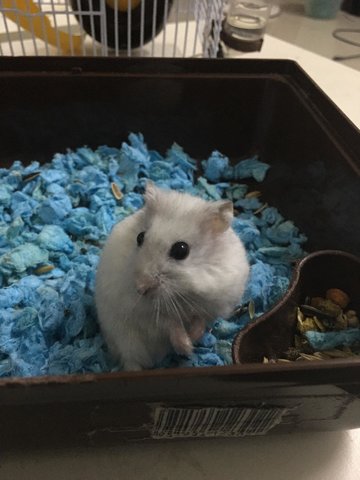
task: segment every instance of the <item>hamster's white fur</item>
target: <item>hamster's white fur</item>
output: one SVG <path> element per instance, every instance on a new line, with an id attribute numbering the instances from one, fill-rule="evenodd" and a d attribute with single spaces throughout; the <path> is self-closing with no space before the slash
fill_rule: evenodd
<path id="1" fill-rule="evenodd" d="M 96 303 L 100 325 L 111 352 L 122 361 L 124 370 L 137 370 L 152 367 L 173 350 L 188 356 L 192 350 L 192 343 L 203 335 L 206 325 L 219 316 L 228 317 L 241 298 L 248 278 L 249 267 L 243 245 L 231 227 L 233 212 L 232 203 L 227 201 L 207 202 L 197 197 L 169 190 L 161 190 L 149 182 L 145 194 L 145 207 L 119 223 L 114 227 L 105 245 L 101 256 L 96 279 Z M 179 241 L 188 243 L 190 249 L 187 258 L 177 261 L 169 255 L 172 245 Z M 137 237 L 140 232 L 145 232 L 143 244 L 138 246 Z"/>

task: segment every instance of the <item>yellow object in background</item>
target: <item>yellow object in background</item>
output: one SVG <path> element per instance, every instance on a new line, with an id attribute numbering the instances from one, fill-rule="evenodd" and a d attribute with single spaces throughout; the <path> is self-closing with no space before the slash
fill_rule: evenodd
<path id="1" fill-rule="evenodd" d="M 128 10 L 129 6 L 129 0 L 106 0 L 107 5 L 113 9 L 117 8 L 118 10 L 122 12 L 126 12 Z M 141 2 L 141 0 L 130 0 L 131 9 L 133 9 L 137 7 Z"/>
<path id="2" fill-rule="evenodd" d="M 82 44 L 82 35 L 70 35 L 58 29 L 52 28 L 50 21 L 37 5 L 31 0 L 0 0 L 0 7 L 3 9 L 8 9 L 10 11 L 2 10 L 2 13 L 8 18 L 46 43 L 55 46 L 59 46 L 64 53 L 69 53 L 72 49 L 75 53 L 79 52 Z"/>

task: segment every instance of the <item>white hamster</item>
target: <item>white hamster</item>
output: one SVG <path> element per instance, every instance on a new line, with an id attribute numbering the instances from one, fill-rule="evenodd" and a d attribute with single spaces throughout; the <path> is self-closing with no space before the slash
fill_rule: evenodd
<path id="1" fill-rule="evenodd" d="M 170 190 L 160 189 L 148 181 L 145 193 L 145 204 L 143 208 L 117 224 L 113 229 L 103 249 L 96 277 L 96 305 L 101 329 L 112 354 L 121 360 L 125 370 L 139 370 L 152 367 L 172 351 L 185 355 L 191 354 L 194 342 L 202 336 L 207 325 L 217 317 L 228 317 L 242 297 L 249 273 L 249 267 L 244 246 L 231 227 L 233 216 L 233 203 L 225 200 L 209 202 L 191 195 Z"/>

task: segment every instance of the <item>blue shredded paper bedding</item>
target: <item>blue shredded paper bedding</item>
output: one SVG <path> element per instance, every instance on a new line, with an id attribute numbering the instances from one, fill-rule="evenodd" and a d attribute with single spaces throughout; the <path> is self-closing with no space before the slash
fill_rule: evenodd
<path id="1" fill-rule="evenodd" d="M 180 190 L 211 200 L 224 198 L 231 199 L 239 213 L 234 220 L 233 228 L 245 244 L 251 266 L 251 275 L 241 304 L 255 303 L 255 318 L 270 309 L 287 291 L 292 272 L 292 262 L 304 255 L 302 246 L 306 238 L 291 221 L 283 218 L 276 208 L 263 203 L 260 196 L 249 194 L 250 188 L 240 180 L 253 178 L 257 182 L 264 182 L 269 166 L 255 157 L 244 160 L 233 167 L 225 156 L 215 150 L 207 160 L 201 161 L 202 175 L 195 178 L 196 162 L 176 143 L 164 155 L 148 149 L 141 134 L 130 134 L 128 143 L 123 143 L 120 148 L 100 147 L 94 151 L 86 147 L 63 154 L 56 154 L 51 162 L 41 166 L 35 161 L 26 167 L 18 160 L 8 169 L 0 169 L 0 376 L 30 376 L 112 371 L 120 369 L 109 356 L 97 323 L 94 301 L 94 286 L 96 269 L 101 248 L 113 225 L 142 207 L 144 186 L 149 177 L 160 187 Z M 250 320 L 248 311 L 238 309 L 239 313 L 228 320 L 219 318 L 199 342 L 190 358 L 171 355 L 159 367 L 222 365 L 232 363 L 231 346 L 233 338 Z M 122 193 L 122 199 L 115 198 L 112 187 L 114 183 Z"/>

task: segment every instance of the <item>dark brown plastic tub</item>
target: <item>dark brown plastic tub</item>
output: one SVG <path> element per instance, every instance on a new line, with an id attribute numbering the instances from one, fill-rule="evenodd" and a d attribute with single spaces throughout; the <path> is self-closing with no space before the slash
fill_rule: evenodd
<path id="1" fill-rule="evenodd" d="M 290 61 L 134 59 L 22 58 L 0 58 L 0 167 L 8 166 L 16 159 L 48 161 L 54 152 L 84 145 L 119 145 L 131 131 L 141 131 L 151 147 L 163 151 L 175 140 L 196 158 L 204 158 L 215 148 L 229 156 L 233 162 L 256 151 L 272 168 L 261 187 L 264 200 L 279 208 L 285 217 L 293 220 L 310 238 L 306 248 L 310 252 L 327 249 L 344 251 L 358 257 L 360 253 L 360 133 L 296 64 Z M 246 414 L 252 421 L 238 424 L 237 436 L 255 433 L 346 429 L 360 426 L 360 360 L 267 365 L 252 363 L 223 367 L 90 375 L 0 380 L 0 448 L 91 445 L 117 442 L 176 437 L 187 429 L 180 419 L 206 412 L 229 412 L 237 419 Z M 194 422 L 191 434 L 206 436 L 211 435 L 196 427 Z M 168 416 L 160 434 L 153 424 Z M 179 420 L 178 432 L 174 427 L 174 417 Z M 213 435 L 222 434 L 213 424 Z"/>

